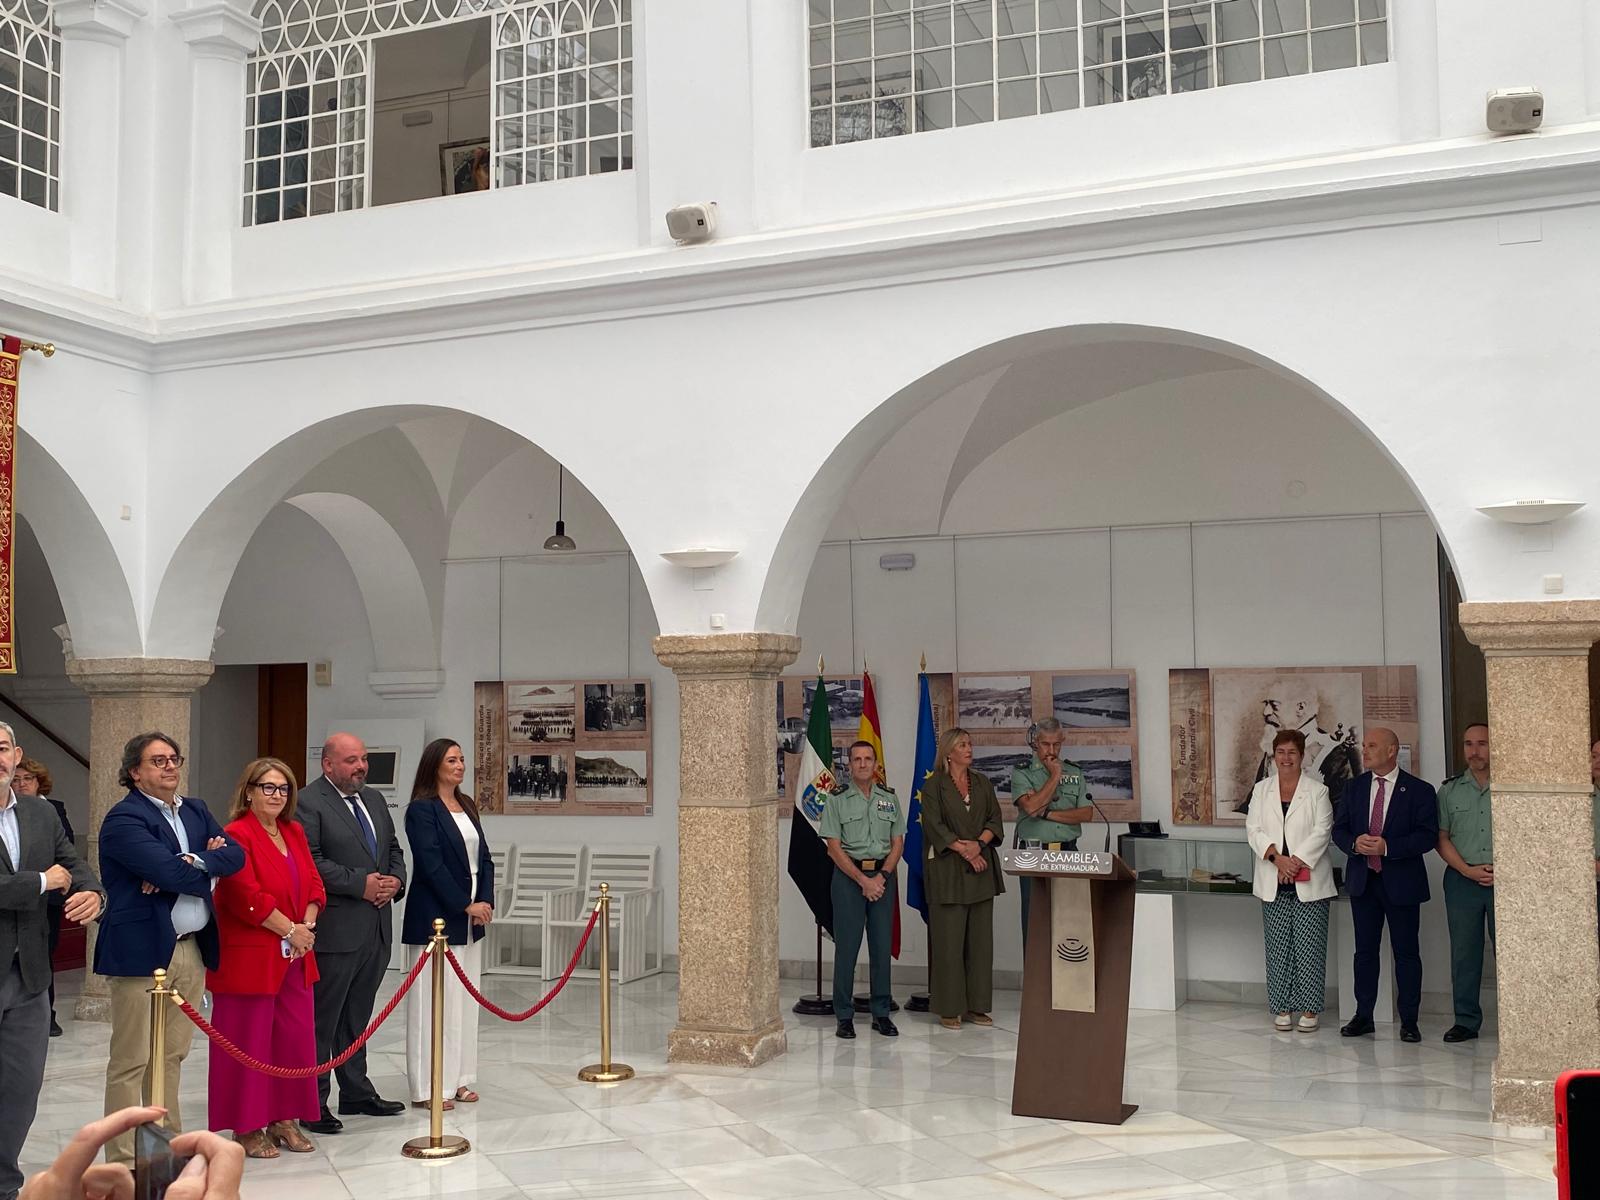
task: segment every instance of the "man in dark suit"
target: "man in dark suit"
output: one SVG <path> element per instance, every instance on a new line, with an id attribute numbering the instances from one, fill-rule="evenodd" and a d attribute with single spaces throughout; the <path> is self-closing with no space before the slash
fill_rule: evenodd
<path id="1" fill-rule="evenodd" d="M 1437 847 L 1439 830 L 1437 797 L 1433 786 L 1398 768 L 1399 740 L 1391 729 L 1376 727 L 1367 729 L 1362 744 L 1363 773 L 1347 785 L 1336 808 L 1331 840 L 1347 855 L 1346 876 L 1354 929 L 1355 1016 L 1340 1031 L 1346 1038 L 1374 1033 L 1372 1015 L 1377 996 L 1382 932 L 1387 922 L 1394 960 L 1402 1041 L 1415 1043 L 1422 1039 L 1418 1027 L 1422 972 L 1419 944 L 1420 905 L 1431 897 L 1424 856 Z"/>
<path id="2" fill-rule="evenodd" d="M 42 797 L 17 794 L 11 780 L 21 756 L 12 727 L 0 722 L 0 961 L 9 964 L 0 980 L 0 1200 L 14 1200 L 24 1181 L 17 1162 L 35 1115 L 43 1079 L 51 1019 L 48 992 L 51 979 L 48 908 L 50 898 L 59 893 L 67 896 L 63 910 L 68 919 L 84 922 L 97 918 L 105 906 L 99 883 L 87 864 L 79 860 L 54 811 Z"/>
<path id="3" fill-rule="evenodd" d="M 327 891 L 328 903 L 317 924 L 317 956 L 320 978 L 314 990 L 317 1060 L 326 1061 L 353 1043 L 371 1021 L 375 999 L 389 962 L 392 940 L 392 902 L 404 895 L 405 861 L 385 800 L 377 790 L 364 787 L 369 765 L 363 742 L 349 733 L 334 733 L 324 744 L 321 761 L 324 774 L 300 792 L 297 813 Z M 367 1076 L 364 1048 L 337 1069 L 341 1115 L 394 1116 L 404 1111 L 404 1102 L 381 1099 Z M 318 1077 L 321 1110 L 319 1120 L 301 1122 L 308 1130 L 324 1134 L 337 1133 L 343 1125 L 329 1108 L 330 1082 L 327 1074 Z"/>
<path id="4" fill-rule="evenodd" d="M 218 965 L 219 941 L 212 899 L 213 882 L 244 867 L 245 852 L 226 837 L 203 801 L 178 795 L 179 775 L 184 759 L 174 738 L 152 731 L 130 739 L 124 749 L 119 780 L 130 791 L 105 816 L 97 843 L 110 906 L 96 940 L 94 970 L 110 979 L 112 1025 L 106 1081 L 106 1113 L 143 1103 L 148 1072 L 162 1071 L 169 1127 L 180 1132 L 179 1087 L 181 1065 L 189 1050 L 195 1027 L 174 1004 L 166 1009 L 164 1062 L 149 1063 L 150 1008 L 148 992 L 154 970 L 165 968 L 168 983 L 192 1003 L 203 999 L 206 969 Z M 108 1162 L 132 1163 L 134 1138 L 127 1132 L 107 1143 Z"/>

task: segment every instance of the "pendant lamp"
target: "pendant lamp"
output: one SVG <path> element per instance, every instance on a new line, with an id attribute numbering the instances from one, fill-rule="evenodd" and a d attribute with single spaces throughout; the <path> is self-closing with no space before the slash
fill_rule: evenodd
<path id="1" fill-rule="evenodd" d="M 563 517 L 564 499 L 564 468 L 558 463 L 558 516 L 553 534 L 544 541 L 543 548 L 548 551 L 566 552 L 577 549 L 574 539 L 566 534 Z"/>

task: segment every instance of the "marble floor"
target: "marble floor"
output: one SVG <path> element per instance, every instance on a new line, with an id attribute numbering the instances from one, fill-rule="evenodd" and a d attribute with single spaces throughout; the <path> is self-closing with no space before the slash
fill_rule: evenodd
<path id="1" fill-rule="evenodd" d="M 899 1039 L 875 1037 L 862 1020 L 854 1043 L 836 1040 L 831 1020 L 789 1017 L 789 1053 L 753 1071 L 666 1065 L 663 1050 L 675 1013 L 675 976 L 660 976 L 623 987 L 614 1008 L 616 1057 L 638 1069 L 636 1080 L 603 1088 L 577 1082 L 575 1071 L 597 1058 L 597 985 L 576 981 L 541 1016 L 514 1026 L 485 1016 L 481 1037 L 480 1103 L 446 1113 L 447 1127 L 473 1141 L 473 1153 L 443 1164 L 413 1163 L 398 1154 L 403 1139 L 426 1131 L 426 1114 L 348 1119 L 344 1134 L 320 1138 L 317 1153 L 248 1164 L 244 1200 L 401 1200 L 444 1195 L 466 1200 L 656 1196 L 750 1198 L 814 1196 L 981 1200 L 986 1197 L 1256 1200 L 1554 1197 L 1553 1145 L 1546 1135 L 1515 1136 L 1486 1120 L 1493 1039 L 1445 1047 L 1433 1027 L 1419 1046 L 1402 1045 L 1387 1026 L 1374 1038 L 1346 1041 L 1330 1025 L 1315 1035 L 1275 1034 L 1264 1013 L 1238 1004 L 1192 1003 L 1176 1013 L 1138 1011 L 1131 1017 L 1126 1094 L 1141 1110 L 1121 1128 L 1013 1117 L 1008 1108 L 1019 996 L 999 994 L 993 1030 L 943 1031 L 927 1015 L 901 1014 Z M 39 1115 L 24 1153 L 25 1170 L 45 1164 L 78 1126 L 99 1113 L 108 1028 L 66 1021 L 66 1037 L 54 1040 Z M 375 1040 L 370 1071 L 384 1096 L 403 1096 L 404 1028 L 398 1014 Z M 184 1110 L 193 1125 L 203 1121 L 206 1049 L 198 1039 L 185 1070 Z M 501 1005 L 524 1008 L 541 993 L 538 980 L 495 975 L 486 990 Z"/>

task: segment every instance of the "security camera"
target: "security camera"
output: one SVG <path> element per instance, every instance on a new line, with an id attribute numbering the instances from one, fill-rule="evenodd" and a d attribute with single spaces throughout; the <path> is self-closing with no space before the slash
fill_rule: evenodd
<path id="1" fill-rule="evenodd" d="M 674 207 L 667 212 L 666 221 L 669 234 L 678 244 L 691 244 L 709 241 L 715 236 L 717 205 L 713 203 L 690 204 Z"/>
<path id="2" fill-rule="evenodd" d="M 1532 87 L 1519 87 L 1488 92 L 1486 104 L 1486 125 L 1490 132 L 1498 134 L 1517 134 L 1533 132 L 1542 125 L 1544 101 L 1543 93 Z"/>

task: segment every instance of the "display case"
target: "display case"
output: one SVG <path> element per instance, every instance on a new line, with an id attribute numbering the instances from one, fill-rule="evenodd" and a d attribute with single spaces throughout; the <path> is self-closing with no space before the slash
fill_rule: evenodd
<path id="1" fill-rule="evenodd" d="M 1168 837 L 1156 838 L 1123 836 L 1118 838 L 1118 854 L 1135 873 L 1137 891 L 1249 895 L 1252 891 L 1253 855 L 1244 841 Z"/>

